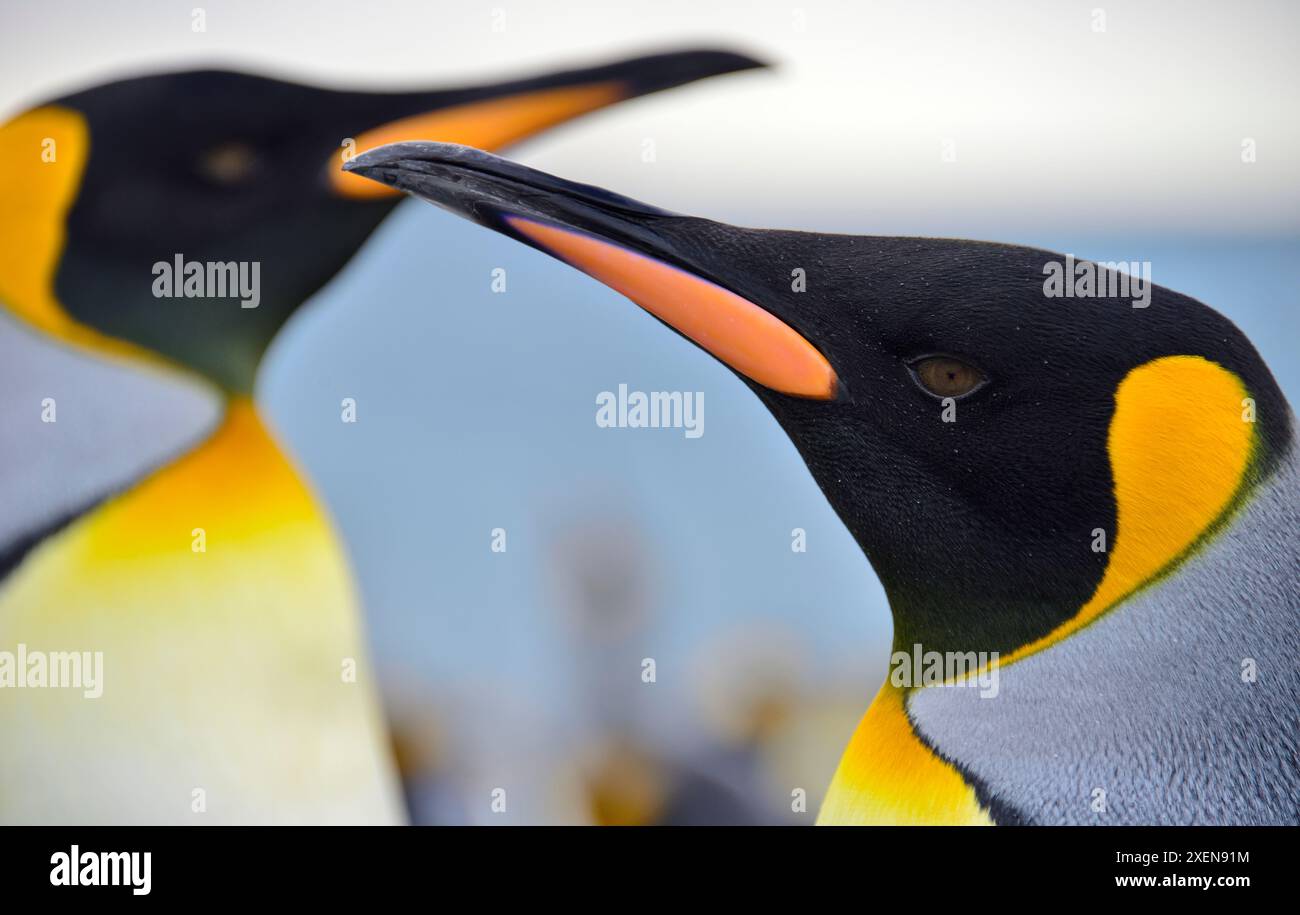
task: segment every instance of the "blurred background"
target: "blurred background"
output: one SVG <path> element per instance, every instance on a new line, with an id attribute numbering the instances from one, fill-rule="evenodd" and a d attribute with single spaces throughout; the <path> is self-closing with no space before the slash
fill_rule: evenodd
<path id="1" fill-rule="evenodd" d="M 541 254 L 427 206 L 408 201 L 278 339 L 261 376 L 258 399 L 336 516 L 352 556 L 414 820 L 429 823 L 810 822 L 848 737 L 884 675 L 891 630 L 887 606 L 869 567 L 762 406 L 729 372 L 613 292 Z M 218 65 L 333 86 L 437 87 L 483 82 L 683 45 L 735 46 L 777 65 L 622 104 L 547 133 L 510 153 L 530 165 L 680 211 L 746 225 L 874 234 L 960 236 L 1035 245 L 1098 260 L 1150 261 L 1154 281 L 1202 299 L 1232 317 L 1256 343 L 1292 400 L 1300 394 L 1296 268 L 1300 245 L 1300 7 L 1293 3 L 1081 2 L 555 2 L 263 4 L 254 0 L 138 0 L 128 5 L 46 0 L 0 11 L 0 120 L 37 101 L 107 79 L 159 69 Z M 704 431 L 596 428 L 595 396 L 618 388 L 704 392 Z M 0 354 L 39 344 L 0 325 Z M 508 812 L 492 814 L 490 790 L 510 785 Z M 64 358 L 51 369 L 91 377 L 96 368 Z M 341 398 L 357 399 L 358 423 L 339 423 Z M 504 295 L 489 288 L 496 267 L 508 272 Z M 792 529 L 806 530 L 807 552 L 792 552 Z M 506 531 L 506 551 L 489 549 L 494 528 Z M 193 9 L 204 9 L 206 32 L 191 31 Z M 792 810 L 792 793 L 803 789 L 808 813 Z M 655 659 L 655 683 L 642 682 L 645 658 Z"/>

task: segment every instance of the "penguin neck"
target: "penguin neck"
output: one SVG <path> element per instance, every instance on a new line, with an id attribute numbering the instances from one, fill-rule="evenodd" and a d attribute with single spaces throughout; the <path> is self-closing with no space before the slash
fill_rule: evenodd
<path id="1" fill-rule="evenodd" d="M 1006 675 L 1022 696 L 1035 690 L 1047 700 L 1077 694 L 1077 684 L 1085 678 L 1106 685 L 1082 697 L 1100 696 L 1109 709 L 1122 702 L 1129 711 L 1123 722 L 1138 732 L 1124 737 L 1135 745 L 1161 728 L 1161 704 L 1139 701 L 1152 690 L 1141 680 L 1171 664 L 1189 665 L 1187 646 L 1231 646 L 1228 684 L 1236 686 L 1236 670 L 1270 669 L 1276 678 L 1270 697 L 1279 710 L 1294 707 L 1297 686 L 1293 675 L 1294 609 L 1300 599 L 1300 583 L 1291 572 L 1300 562 L 1300 454 L 1292 446 L 1264 466 L 1214 524 L 1178 562 L 1106 606 L 1104 625 L 1076 627 L 1032 651 L 1016 651 L 1000 661 L 1000 668 L 1025 660 Z M 904 688 L 887 679 L 853 733 L 822 805 L 818 823 L 836 825 L 980 825 L 994 821 L 967 769 L 952 764 L 953 733 L 971 731 L 969 715 L 954 715 L 947 731 L 935 727 L 934 715 L 915 717 L 916 702 L 968 692 L 931 688 L 923 683 Z M 1224 706 L 1222 669 L 1205 678 L 1195 671 L 1179 680 L 1180 701 L 1207 717 Z M 1114 720 L 1090 712 L 1071 715 L 1058 733 L 1082 732 L 1096 724 L 1104 730 L 1084 737 L 1089 748 L 1116 743 Z M 997 733 L 1017 749 L 1055 739 L 1056 735 Z M 896 650 L 910 652 L 913 647 L 896 637 Z M 1249 612 L 1240 607 L 1244 595 L 1252 595 Z M 1200 764 L 1189 757 L 1188 770 Z"/>
<path id="2" fill-rule="evenodd" d="M 128 521 L 134 528 L 116 540 L 134 552 L 147 552 L 155 539 L 162 538 L 159 548 L 169 548 L 178 531 L 185 532 L 196 542 L 213 540 L 244 542 L 275 533 L 277 529 L 320 526 L 322 519 L 314 498 L 259 416 L 256 406 L 246 397 L 228 399 L 224 417 L 215 432 L 198 447 L 142 482 L 129 495 L 132 508 Z"/>
<path id="3" fill-rule="evenodd" d="M 1107 610 L 1111 615 L 1147 613 L 1152 606 L 1176 607 L 1182 619 L 1190 625 L 1227 633 L 1249 631 L 1253 628 L 1282 631 L 1294 629 L 1293 615 L 1300 596 L 1300 581 L 1293 573 L 1300 563 L 1300 450 L 1290 444 L 1279 454 L 1257 458 L 1234 501 L 1196 543 L 1173 563 L 1128 593 Z M 1059 638 L 1016 651 L 1006 663 L 1022 660 L 1059 642 L 1071 643 L 1083 625 L 1062 633 Z M 1252 612 L 1242 614 L 1232 610 L 1249 593 Z M 1112 654 L 1125 647 L 1142 652 L 1145 647 L 1117 645 Z M 1206 595 L 1221 595 L 1207 601 Z"/>
<path id="4" fill-rule="evenodd" d="M 1300 605 L 1300 537 L 1300 464 L 1294 451 L 1283 454 L 1212 537 L 1176 567 L 1124 599 L 1091 624 L 1001 670 L 998 699 L 988 702 L 969 689 L 921 688 L 907 695 L 907 716 L 918 738 L 959 769 L 999 822 L 1079 824 L 1172 823 L 1293 823 L 1299 774 L 1285 737 L 1293 732 L 1300 700 L 1299 636 L 1295 608 Z M 1114 804 L 1107 813 L 1090 805 L 1100 787 Z"/>
<path id="5" fill-rule="evenodd" d="M 0 543 L 0 579 L 15 576 L 45 545 L 63 536 L 69 528 L 87 522 L 92 530 L 111 532 L 95 540 L 94 556 L 125 561 L 151 555 L 171 555 L 183 547 L 202 553 L 209 541 L 255 543 L 262 536 L 314 529 L 333 539 L 330 522 L 297 469 L 281 449 L 250 399 L 236 396 L 219 404 L 200 399 L 203 409 L 166 407 L 145 438 L 128 436 L 113 444 L 111 458 L 86 470 L 96 474 L 89 484 L 46 509 L 19 509 L 19 521 Z M 35 475 L 39 492 L 44 476 L 57 480 L 57 469 Z M 55 457 L 55 467 L 66 465 L 74 456 Z"/>

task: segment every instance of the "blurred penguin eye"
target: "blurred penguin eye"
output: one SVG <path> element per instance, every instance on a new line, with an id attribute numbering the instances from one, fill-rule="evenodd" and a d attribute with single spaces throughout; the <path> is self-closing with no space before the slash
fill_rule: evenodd
<path id="1" fill-rule="evenodd" d="M 910 367 L 919 384 L 930 393 L 938 397 L 959 397 L 973 391 L 982 385 L 986 379 L 983 373 L 974 366 L 954 358 L 945 356 L 931 356 L 915 361 Z"/>
<path id="2" fill-rule="evenodd" d="M 246 143 L 238 142 L 228 142 L 206 150 L 200 157 L 197 164 L 197 170 L 202 177 L 215 184 L 225 186 L 234 186 L 246 183 L 255 176 L 258 169 L 258 157 L 256 151 Z"/>

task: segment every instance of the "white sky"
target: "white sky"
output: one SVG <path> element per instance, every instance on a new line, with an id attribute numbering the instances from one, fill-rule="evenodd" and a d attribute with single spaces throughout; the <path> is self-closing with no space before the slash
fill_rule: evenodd
<path id="1" fill-rule="evenodd" d="M 444 85 L 476 82 L 678 45 L 717 44 L 751 51 L 781 64 L 773 73 L 741 75 L 627 105 L 518 148 L 517 155 L 537 167 L 606 186 L 669 208 L 743 223 L 900 234 L 930 232 L 1006 238 L 1006 232 L 1258 234 L 1300 231 L 1300 4 L 1292 2 L 875 2 L 660 0 L 612 3 L 589 0 L 418 2 L 338 0 L 276 4 L 246 0 L 136 0 L 130 4 L 71 0 L 7 1 L 0 13 L 0 111 L 11 113 L 46 96 L 118 75 L 171 66 L 230 64 L 338 85 Z M 1240 145 L 1246 136 L 1256 140 L 1258 162 L 1243 166 Z M 191 9 L 205 9 L 207 32 L 191 31 Z M 942 140 L 954 141 L 957 161 L 941 161 Z M 655 163 L 640 160 L 645 138 L 656 143 Z M 1092 31 L 1095 8 L 1105 10 L 1105 32 Z M 497 10 L 504 11 L 504 31 L 492 30 Z"/>

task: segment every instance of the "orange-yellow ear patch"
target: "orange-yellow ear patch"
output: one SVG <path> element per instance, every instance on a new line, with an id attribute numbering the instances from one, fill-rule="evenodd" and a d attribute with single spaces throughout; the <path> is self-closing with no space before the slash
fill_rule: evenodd
<path id="1" fill-rule="evenodd" d="M 55 294 L 55 280 L 66 241 L 66 218 L 79 193 L 91 143 L 88 126 L 82 114 L 56 104 L 33 109 L 0 126 L 0 199 L 3 203 L 3 216 L 0 220 L 0 304 L 28 324 L 60 340 L 82 346 L 102 355 L 160 363 L 161 357 L 134 344 L 105 335 L 75 320 L 62 306 Z"/>
<path id="2" fill-rule="evenodd" d="M 773 390 L 810 399 L 829 400 L 835 397 L 838 385 L 836 373 L 823 355 L 795 330 L 764 309 L 730 291 L 686 271 L 615 244 L 582 233 L 511 216 L 505 218 L 513 228 L 548 251 L 628 297 L 743 375 Z"/>
<path id="3" fill-rule="evenodd" d="M 56 106 L 47 106 L 28 111 L 0 127 L 0 198 L 4 203 L 4 218 L 0 220 L 0 302 L 29 323 L 57 337 L 67 337 L 73 322 L 54 299 L 53 282 L 65 240 L 65 217 L 77 194 L 89 149 L 89 136 L 86 122 L 78 112 Z"/>
<path id="4" fill-rule="evenodd" d="M 1117 523 L 1106 571 L 1094 594 L 1075 616 L 1045 637 L 1016 651 L 1004 664 L 1041 650 L 1079 629 L 1178 561 L 1230 509 L 1244 482 L 1254 446 L 1254 424 L 1246 420 L 1245 403 L 1248 393 L 1237 375 L 1199 356 L 1172 356 L 1154 360 L 1132 370 L 1118 386 L 1108 440 L 1117 509 Z"/>
<path id="5" fill-rule="evenodd" d="M 355 138 L 355 155 L 388 143 L 420 140 L 453 143 L 495 151 L 566 121 L 625 99 L 630 94 L 623 84 L 616 81 L 533 91 L 468 103 L 398 120 L 370 130 Z M 370 198 L 395 195 L 399 192 L 390 187 L 341 170 L 344 150 L 340 150 L 332 159 L 329 169 L 330 180 L 337 193 L 345 197 Z"/>

